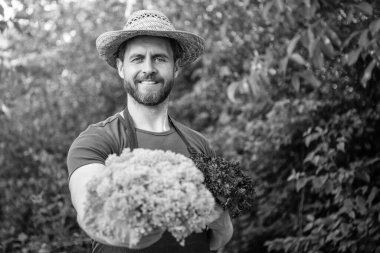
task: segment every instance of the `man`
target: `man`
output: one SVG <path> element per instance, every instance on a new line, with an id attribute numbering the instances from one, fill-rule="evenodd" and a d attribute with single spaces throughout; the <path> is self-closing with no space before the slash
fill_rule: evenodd
<path id="1" fill-rule="evenodd" d="M 84 204 L 86 200 L 85 187 L 90 178 L 102 172 L 105 168 L 104 162 L 108 155 L 114 153 L 120 154 L 125 147 L 169 150 L 188 156 L 190 147 L 197 151 L 210 155 L 214 154 L 204 137 L 198 133 L 170 118 L 167 113 L 168 105 L 168 97 L 173 86 L 178 69 L 192 62 L 203 52 L 204 40 L 195 34 L 181 31 L 176 31 L 166 16 L 157 11 L 144 10 L 133 13 L 127 22 L 123 30 L 107 32 L 99 36 L 97 40 L 97 48 L 100 55 L 110 66 L 117 68 L 119 76 L 124 80 L 124 85 L 127 92 L 127 106 L 124 111 L 96 124 L 90 126 L 75 140 L 70 148 L 67 159 L 69 174 L 69 185 L 73 204 L 77 212 L 77 219 L 80 226 L 93 240 L 93 252 L 191 252 L 202 253 L 221 248 L 231 239 L 233 230 L 230 217 L 227 211 L 221 211 L 220 217 L 208 226 L 208 230 L 201 233 L 194 233 L 187 238 L 185 247 L 180 246 L 178 242 L 166 231 L 160 229 L 141 239 L 137 245 L 131 246 L 129 242 L 110 241 L 106 238 L 100 238 L 87 231 L 83 224 Z"/>

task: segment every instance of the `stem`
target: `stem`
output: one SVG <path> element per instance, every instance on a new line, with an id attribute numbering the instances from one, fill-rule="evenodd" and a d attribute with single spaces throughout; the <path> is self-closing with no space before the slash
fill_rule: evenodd
<path id="1" fill-rule="evenodd" d="M 301 192 L 301 196 L 298 213 L 299 228 L 298 233 L 298 244 L 300 243 L 301 239 L 301 238 L 303 235 L 303 210 L 304 206 L 305 192 L 305 188 L 302 188 Z M 302 247 L 299 246 L 301 245 L 298 245 L 298 252 L 300 252 L 302 251 Z"/>

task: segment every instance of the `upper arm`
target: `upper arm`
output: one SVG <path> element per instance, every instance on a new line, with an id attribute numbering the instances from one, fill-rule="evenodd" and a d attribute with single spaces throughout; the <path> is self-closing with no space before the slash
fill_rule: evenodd
<path id="1" fill-rule="evenodd" d="M 101 128 L 95 127 L 90 127 L 80 134 L 74 141 L 70 147 L 67 156 L 67 166 L 69 174 L 69 179 L 71 179 L 73 172 L 80 168 L 90 164 L 104 164 L 106 159 L 110 154 L 117 153 L 119 149 L 117 144 L 105 130 Z"/>

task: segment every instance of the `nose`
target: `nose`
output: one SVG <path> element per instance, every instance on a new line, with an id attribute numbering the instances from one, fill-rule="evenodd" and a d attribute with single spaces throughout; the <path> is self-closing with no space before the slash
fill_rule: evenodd
<path id="1" fill-rule="evenodd" d="M 156 71 L 153 60 L 151 57 L 147 57 L 143 65 L 143 73 L 145 74 L 149 74 L 156 73 Z"/>

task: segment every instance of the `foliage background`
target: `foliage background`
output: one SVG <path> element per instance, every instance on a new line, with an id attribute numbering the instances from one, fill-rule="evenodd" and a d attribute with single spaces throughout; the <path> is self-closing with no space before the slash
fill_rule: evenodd
<path id="1" fill-rule="evenodd" d="M 380 133 L 379 72 L 380 5 L 378 1 L 346 0 L 263 0 L 131 1 L 112 0 L 108 1 L 0 0 L 0 248 L 2 252 L 89 252 L 89 241 L 76 224 L 75 213 L 70 203 L 65 159 L 68 148 L 75 137 L 91 123 L 99 121 L 122 109 L 125 102 L 124 91 L 115 71 L 98 58 L 94 41 L 101 32 L 122 28 L 125 13 L 142 8 L 162 9 L 178 28 L 198 33 L 206 39 L 206 52 L 200 60 L 182 72 L 172 96 L 171 112 L 175 118 L 202 132 L 208 137 L 219 154 L 240 162 L 258 181 L 258 204 L 256 210 L 234 221 L 235 232 L 233 239 L 222 252 L 380 252 L 380 199 L 379 195 Z"/>

